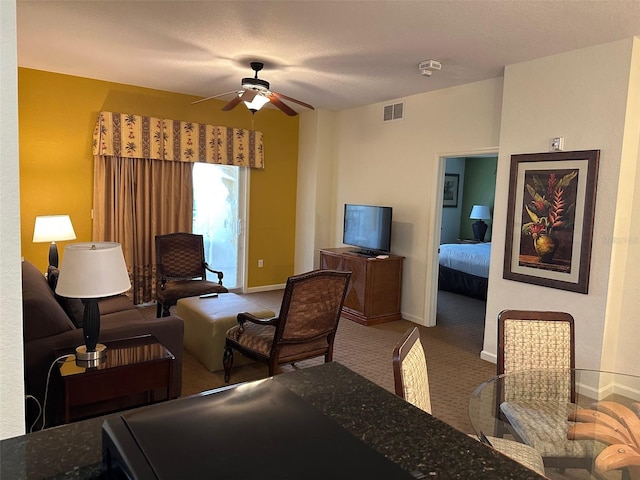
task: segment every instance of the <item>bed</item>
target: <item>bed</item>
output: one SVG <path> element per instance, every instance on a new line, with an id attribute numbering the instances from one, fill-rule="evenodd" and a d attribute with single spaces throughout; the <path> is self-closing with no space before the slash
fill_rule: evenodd
<path id="1" fill-rule="evenodd" d="M 491 242 L 481 243 L 441 244 L 439 250 L 439 272 L 438 289 L 479 299 L 486 300 L 489 271 Z"/>

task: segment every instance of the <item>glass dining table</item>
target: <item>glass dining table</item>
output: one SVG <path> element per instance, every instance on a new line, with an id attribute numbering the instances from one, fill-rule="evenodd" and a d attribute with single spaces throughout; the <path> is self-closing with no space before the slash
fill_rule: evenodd
<path id="1" fill-rule="evenodd" d="M 640 376 L 587 369 L 523 370 L 493 377 L 477 387 L 471 396 L 469 404 L 469 415 L 473 428 L 481 441 L 491 445 L 491 438 L 502 437 L 525 443 L 537 449 L 543 457 L 547 477 L 556 479 L 640 480 Z"/>

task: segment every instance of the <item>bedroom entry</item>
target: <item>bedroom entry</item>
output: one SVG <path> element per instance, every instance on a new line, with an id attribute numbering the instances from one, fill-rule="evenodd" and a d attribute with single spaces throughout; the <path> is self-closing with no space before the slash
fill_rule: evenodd
<path id="1" fill-rule="evenodd" d="M 447 292 L 446 296 L 447 302 L 464 303 L 481 308 L 483 312 L 477 312 L 483 319 L 488 284 L 493 212 L 497 166 L 497 152 L 444 158 L 444 186 L 438 255 L 438 305 L 445 298 L 440 292 Z M 486 223 L 480 230 L 473 227 L 475 222 Z M 482 302 L 468 302 L 467 299 L 474 299 Z M 449 294 L 457 295 L 461 297 L 453 297 Z M 481 232 L 486 228 L 483 236 Z"/>

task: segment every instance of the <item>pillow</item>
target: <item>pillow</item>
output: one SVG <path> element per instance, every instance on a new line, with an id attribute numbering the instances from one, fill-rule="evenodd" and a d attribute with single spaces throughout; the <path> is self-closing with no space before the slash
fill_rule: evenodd
<path id="1" fill-rule="evenodd" d="M 63 297 L 54 292 L 56 287 L 59 275 L 59 269 L 53 266 L 49 266 L 47 272 L 47 279 L 50 287 L 54 293 L 56 299 L 76 328 L 82 328 L 83 326 L 84 305 L 81 299 Z"/>
<path id="2" fill-rule="evenodd" d="M 22 264 L 22 292 L 23 314 L 23 333 L 24 341 L 28 342 L 41 338 L 55 335 L 74 329 L 74 325 L 56 300 L 43 275 L 34 265 L 25 260 Z"/>

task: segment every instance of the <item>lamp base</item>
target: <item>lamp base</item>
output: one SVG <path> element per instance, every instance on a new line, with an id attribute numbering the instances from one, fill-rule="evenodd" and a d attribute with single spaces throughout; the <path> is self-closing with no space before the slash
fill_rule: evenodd
<path id="1" fill-rule="evenodd" d="M 87 351 L 86 345 L 81 345 L 76 348 L 76 364 L 86 367 L 94 367 L 99 365 L 106 360 L 106 345 L 98 343 L 96 346 L 94 351 Z"/>
<path id="2" fill-rule="evenodd" d="M 58 268 L 59 264 L 59 259 L 57 246 L 55 242 L 51 242 L 49 250 L 49 258 L 48 256 L 49 265 Z"/>
<path id="3" fill-rule="evenodd" d="M 474 240 L 480 242 L 484 242 L 485 233 L 486 233 L 488 226 L 488 225 L 481 220 L 478 220 L 472 224 L 472 228 L 474 235 Z"/>

